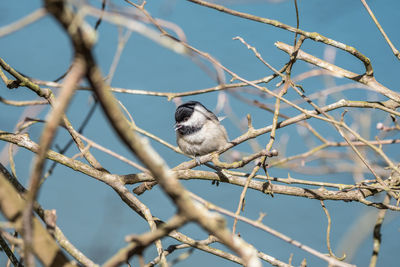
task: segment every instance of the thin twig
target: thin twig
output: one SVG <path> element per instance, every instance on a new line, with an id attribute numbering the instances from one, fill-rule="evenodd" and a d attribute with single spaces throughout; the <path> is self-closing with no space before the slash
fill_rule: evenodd
<path id="1" fill-rule="evenodd" d="M 10 262 L 16 267 L 23 267 L 23 266 L 18 260 L 2 236 L 0 232 L 0 246 L 4 252 L 7 256 Z"/>
<path id="2" fill-rule="evenodd" d="M 365 75 L 360 75 L 339 67 L 330 63 L 315 57 L 301 50 L 298 51 L 297 59 L 299 59 L 327 70 L 331 71 L 341 76 L 358 82 L 366 85 L 373 89 L 377 92 L 382 94 L 391 99 L 397 102 L 398 105 L 400 105 L 400 94 L 388 88 L 377 82 L 375 78 Z M 284 51 L 289 54 L 292 54 L 294 50 L 293 46 L 291 46 L 281 42 L 276 42 L 275 45 L 280 49 Z"/>
<path id="3" fill-rule="evenodd" d="M 341 258 L 340 258 L 336 256 L 333 252 L 331 248 L 330 238 L 331 222 L 331 218 L 329 213 L 323 201 L 324 200 L 320 200 L 321 205 L 326 215 L 328 222 L 326 233 L 326 240 L 327 246 L 329 253 L 330 256 L 337 259 L 338 260 L 343 261 L 346 257 L 345 253 Z"/>
<path id="4" fill-rule="evenodd" d="M 31 252 L 33 239 L 32 218 L 33 204 L 37 197 L 47 152 L 50 147 L 56 132 L 58 126 L 73 94 L 76 84 L 78 84 L 85 72 L 85 63 L 82 58 L 76 57 L 72 68 L 67 77 L 63 87 L 54 107 L 49 116 L 48 122 L 45 125 L 40 140 L 40 149 L 35 159 L 33 169 L 29 183 L 29 188 L 26 207 L 25 206 L 23 217 L 24 230 L 23 234 L 24 242 L 24 246 L 25 262 L 27 266 L 35 266 Z"/>
<path id="5" fill-rule="evenodd" d="M 268 233 L 307 252 L 321 259 L 322 259 L 335 266 L 347 266 L 349 267 L 354 265 L 339 261 L 337 259 L 329 257 L 317 251 L 312 248 L 297 241 L 265 225 L 261 222 L 257 220 L 252 220 L 242 216 L 241 215 L 237 215 L 232 212 L 217 206 L 208 201 L 205 200 L 195 194 L 191 193 L 191 197 L 195 199 L 204 205 L 210 210 L 214 210 L 223 214 L 247 223 Z"/>
<path id="6" fill-rule="evenodd" d="M 0 102 L 1 102 L 8 105 L 17 106 L 23 106 L 40 105 L 44 105 L 49 104 L 48 101 L 44 100 L 40 100 L 24 101 L 18 101 L 8 100 L 1 97 L 0 98 Z"/>
<path id="7" fill-rule="evenodd" d="M 274 71 L 275 74 L 280 76 L 284 79 L 285 83 L 278 95 L 275 102 L 275 106 L 270 138 L 265 150 L 268 152 L 272 150 L 272 145 L 274 144 L 280 109 L 281 98 L 285 95 L 287 91 L 290 84 L 289 79 L 290 81 L 290 74 L 286 76 L 279 72 L 263 59 L 256 49 L 248 44 L 240 36 L 235 38 L 239 40 L 246 45 L 248 49 L 252 50 L 258 59 L 262 62 L 269 68 Z M 254 167 L 251 173 L 248 177 L 245 185 L 241 193 L 239 200 L 238 207 L 235 214 L 239 215 L 244 203 L 245 195 L 246 195 L 247 189 L 251 180 L 262 166 L 264 167 L 266 174 L 267 172 L 265 167 L 266 156 L 262 156 L 259 163 Z M 300 39 L 296 46 L 296 50 L 298 50 L 303 42 L 304 39 Z M 237 223 L 237 219 L 235 219 L 233 224 L 232 231 L 235 232 Z M 287 69 L 291 70 L 290 69 L 295 60 L 296 59 L 292 59 L 290 64 L 289 64 Z M 250 125 L 249 129 L 251 130 L 252 126 Z"/>
<path id="8" fill-rule="evenodd" d="M 317 42 L 321 42 L 327 44 L 345 51 L 351 54 L 356 57 L 363 62 L 366 70 L 366 74 L 369 76 L 373 76 L 373 70 L 369 59 L 353 47 L 326 37 L 320 34 L 313 32 L 307 32 L 285 24 L 278 21 L 260 17 L 253 15 L 233 10 L 220 5 L 200 0 L 188 0 L 188 1 L 210 8 L 235 16 L 258 22 L 271 25 L 275 27 L 290 31 L 304 36 Z"/>
<path id="9" fill-rule="evenodd" d="M 393 54 L 400 60 L 400 53 L 392 43 L 387 35 L 380 24 L 370 8 L 365 0 L 360 0 L 364 6 L 381 33 L 388 44 L 392 50 Z"/>
<path id="10" fill-rule="evenodd" d="M 31 13 L 25 17 L 13 23 L 7 25 L 0 28 L 0 38 L 1 38 L 12 33 L 17 31 L 27 26 L 44 17 L 47 13 L 46 9 L 42 8 L 39 8 Z"/>
<path id="11" fill-rule="evenodd" d="M 380 251 L 382 239 L 381 241 L 381 231 L 382 225 L 387 211 L 388 210 L 384 209 L 379 211 L 375 226 L 374 225 L 373 238 L 373 250 L 372 255 L 370 261 L 369 267 L 375 267 L 377 263 L 379 251 Z M 387 194 L 384 200 L 384 203 L 389 204 L 390 200 L 390 196 Z"/>
<path id="12" fill-rule="evenodd" d="M 388 209 L 400 211 L 399 207 L 392 205 L 367 201 L 365 198 L 372 196 L 384 190 L 378 183 L 372 190 L 369 188 L 362 189 L 354 186 L 355 191 L 342 190 L 328 190 L 324 188 L 314 189 L 309 189 L 280 185 L 276 185 L 267 193 L 265 189 L 265 182 L 252 180 L 248 187 L 261 192 L 269 194 L 270 193 L 301 197 L 313 199 L 335 200 L 348 201 L 357 201 L 366 205 L 381 209 Z M 155 181 L 152 175 L 144 173 L 133 175 L 114 175 L 104 172 L 98 170 L 77 160 L 73 160 L 59 153 L 49 150 L 47 156 L 50 159 L 105 183 L 109 185 L 120 194 L 124 195 L 128 190 L 119 183 L 128 184 L 132 184 Z M 228 176 L 221 179 L 216 173 L 212 172 L 188 170 L 186 168 L 197 165 L 191 161 L 181 166 L 177 166 L 175 172 L 179 179 L 199 179 L 224 182 L 243 187 L 246 180 L 240 177 Z M 31 140 L 25 135 L 8 133 L 0 130 L 0 139 L 17 145 L 25 148 L 37 154 L 39 149 L 38 145 Z M 124 196 L 122 199 L 132 208 L 142 216 L 139 208 L 135 208 L 136 199 L 131 194 L 129 199 Z M 344 185 L 342 189 L 349 188 Z M 337 187 L 340 189 L 340 183 Z"/>
<path id="13" fill-rule="evenodd" d="M 101 10 L 103 11 L 100 16 L 96 22 L 95 26 L 94 27 L 95 30 L 97 30 L 100 25 L 102 21 L 103 14 L 106 6 L 106 0 L 104 0 L 102 1 Z"/>

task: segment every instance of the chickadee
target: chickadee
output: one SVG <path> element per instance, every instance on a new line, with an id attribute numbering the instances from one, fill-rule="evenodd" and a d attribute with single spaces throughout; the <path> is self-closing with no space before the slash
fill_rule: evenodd
<path id="1" fill-rule="evenodd" d="M 179 148 L 186 154 L 194 156 L 201 156 L 218 150 L 224 147 L 224 146 L 228 141 L 228 137 L 225 128 L 221 125 L 219 120 L 214 113 L 209 110 L 200 103 L 196 101 L 189 101 L 177 107 L 175 114 L 175 118 L 176 124 L 175 123 L 176 138 Z"/>

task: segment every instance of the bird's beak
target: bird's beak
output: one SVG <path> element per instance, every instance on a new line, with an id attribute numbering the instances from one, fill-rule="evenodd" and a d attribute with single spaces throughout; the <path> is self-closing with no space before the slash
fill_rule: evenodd
<path id="1" fill-rule="evenodd" d="M 174 130 L 176 131 L 180 129 L 182 126 L 181 124 L 177 123 L 174 125 Z"/>

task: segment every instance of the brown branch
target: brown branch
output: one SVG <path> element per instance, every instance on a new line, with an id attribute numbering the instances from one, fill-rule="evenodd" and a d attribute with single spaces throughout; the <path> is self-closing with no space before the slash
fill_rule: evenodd
<path id="1" fill-rule="evenodd" d="M 196 195 L 192 193 L 191 196 L 198 201 L 204 204 L 208 209 L 216 211 L 231 217 L 237 219 L 246 223 L 262 230 L 280 239 L 313 255 L 319 258 L 324 260 L 330 264 L 334 266 L 345 266 L 349 267 L 354 265 L 349 264 L 327 256 L 308 246 L 303 244 L 298 241 L 291 238 L 265 225 L 259 220 L 255 221 L 242 216 L 222 208 L 218 207 L 210 202 L 207 201 Z M 279 261 L 274 262 L 279 264 L 278 266 L 284 265 Z M 273 262 L 268 262 L 272 264 Z"/>
<path id="2" fill-rule="evenodd" d="M 397 102 L 397 106 L 400 105 L 400 95 L 379 83 L 375 78 L 367 75 L 360 75 L 344 69 L 325 61 L 311 55 L 301 50 L 298 51 L 297 59 L 304 61 L 335 73 L 346 78 L 353 80 L 368 86 L 373 89 L 377 92 L 384 95 L 389 98 Z M 275 45 L 280 49 L 289 54 L 292 54 L 294 50 L 293 46 L 291 46 L 281 42 L 276 42 Z"/>
<path id="3" fill-rule="evenodd" d="M 364 101 L 351 101 L 342 99 L 337 102 L 331 104 L 320 108 L 320 110 L 326 112 L 345 107 L 370 108 L 375 108 L 383 110 L 393 115 L 400 116 L 400 113 L 389 108 L 383 105 L 383 103 L 372 103 Z M 267 126 L 262 128 L 258 129 L 249 128 L 247 132 L 228 143 L 221 151 L 218 151 L 218 154 L 222 153 L 234 146 L 242 143 L 248 140 L 269 132 L 270 132 L 273 126 Z M 283 121 L 279 122 L 278 128 L 282 128 L 304 120 L 308 119 L 315 114 L 318 114 L 319 112 L 315 110 L 304 110 L 302 114 L 293 117 Z M 153 181 L 152 182 L 144 184 L 134 189 L 134 193 L 139 195 L 150 189 L 158 183 Z M 194 160 L 189 162 L 185 162 L 174 168 L 174 170 L 190 169 L 195 167 L 197 164 Z M 204 163 L 212 160 L 214 155 L 206 155 L 198 158 L 199 162 L 203 164 Z M 368 141 L 364 141 L 363 143 L 370 146 L 371 145 Z"/>
<path id="4" fill-rule="evenodd" d="M 320 200 L 321 205 L 326 215 L 328 222 L 326 233 L 326 240 L 328 251 L 330 256 L 338 260 L 342 261 L 346 258 L 346 254 L 345 254 L 340 258 L 337 257 L 333 252 L 331 248 L 330 236 L 331 224 L 331 218 L 329 212 L 326 207 L 323 201 L 324 200 Z"/>
<path id="5" fill-rule="evenodd" d="M 235 83 L 225 84 L 220 84 L 216 86 L 208 88 L 191 91 L 179 92 L 175 93 L 171 92 L 164 92 L 154 91 L 135 89 L 130 89 L 114 87 L 109 88 L 114 92 L 131 94 L 138 95 L 146 95 L 153 96 L 166 97 L 169 101 L 175 98 L 180 97 L 189 96 L 208 93 L 213 92 L 221 91 L 231 89 L 244 87 L 248 86 L 248 83 L 242 82 Z M 36 84 L 58 88 L 62 85 L 59 83 L 47 81 L 35 80 Z M 252 81 L 251 82 L 255 84 L 266 83 L 270 82 L 277 75 L 270 75 L 263 78 Z M 76 90 L 85 90 L 89 91 L 92 88 L 84 86 L 79 86 Z"/>
<path id="6" fill-rule="evenodd" d="M 162 188 L 177 206 L 181 214 L 201 225 L 204 229 L 216 236 L 226 245 L 241 256 L 245 263 L 250 266 L 259 266 L 259 262 L 253 250 L 240 239 L 231 235 L 224 225 L 218 220 L 204 210 L 195 205 L 190 199 L 187 192 L 169 170 L 164 162 L 156 152 L 141 138 L 136 133 L 132 131 L 130 126 L 125 119 L 116 100 L 105 83 L 93 57 L 91 47 L 85 43 L 87 37 L 84 32 L 68 32 L 76 50 L 83 51 L 87 65 L 87 78 L 95 93 L 98 98 L 109 121 L 121 139 L 127 146 L 144 164 L 148 168 Z M 74 13 L 62 2 L 49 0 L 45 1 L 47 9 L 61 24 L 67 31 L 70 27 Z"/>
<path id="7" fill-rule="evenodd" d="M 40 88 L 40 86 L 18 72 L 10 66 L 0 57 L 0 66 L 12 75 L 17 79 L 16 81 L 6 80 L 2 77 L 7 86 L 14 85 L 17 87 L 21 86 L 25 86 L 33 91 L 39 96 L 44 98 L 54 107 L 54 96 L 52 92 L 49 88 Z M 65 115 L 63 115 L 62 118 L 63 122 L 77 146 L 79 150 L 84 152 L 83 154 L 85 158 L 90 164 L 98 169 L 103 170 L 105 169 L 101 165 L 94 157 L 89 151 L 83 151 L 85 147 L 82 141 L 77 135 L 77 133 Z M 0 70 L 0 74 L 2 74 L 1 68 Z"/>
<path id="8" fill-rule="evenodd" d="M 137 254 L 141 254 L 144 249 L 162 237 L 167 236 L 170 232 L 179 228 L 184 225 L 187 221 L 186 217 L 178 214 L 173 217 L 168 221 L 159 225 L 156 230 L 143 234 L 139 236 L 130 236 L 127 241 L 131 243 L 129 245 L 122 249 L 105 263 L 104 263 L 103 267 L 115 267 L 127 262 L 131 256 Z"/>
<path id="9" fill-rule="evenodd" d="M 103 13 L 101 13 L 101 14 L 97 21 L 96 22 L 95 26 L 94 27 L 95 30 L 97 30 L 100 25 L 102 21 Z M 103 0 L 102 3 L 101 8 L 102 12 L 104 12 L 106 5 L 106 0 Z"/>
<path id="10" fill-rule="evenodd" d="M 385 183 L 382 178 L 378 175 L 368 162 L 367 160 L 361 153 L 357 147 L 353 145 L 352 140 L 343 132 L 343 128 L 350 132 L 354 137 L 363 142 L 369 147 L 375 151 L 382 156 L 382 157 L 387 163 L 390 167 L 396 170 L 400 174 L 399 170 L 394 165 L 390 160 L 383 152 L 380 148 L 377 148 L 371 144 L 370 144 L 356 132 L 349 127 L 347 125 L 344 121 L 344 117 L 345 111 L 342 116 L 340 123 L 332 123 L 333 126 L 343 138 L 347 142 L 351 148 L 359 158 L 375 177 L 378 182 L 382 185 L 385 191 L 396 199 L 398 198 L 389 188 Z M 295 86 L 292 85 L 292 88 L 316 110 L 322 114 L 327 118 L 334 122 L 334 118 L 322 109 L 312 101 L 305 95 L 303 90 L 301 91 Z"/>
<path id="11" fill-rule="evenodd" d="M 148 222 L 151 229 L 156 229 L 155 218 L 151 215 L 150 210 L 133 195 L 124 185 L 124 176 L 118 175 L 112 175 L 107 172 L 98 170 L 77 160 L 72 159 L 48 149 L 47 158 L 57 162 L 77 171 L 81 172 L 98 180 L 108 185 L 116 191 L 116 192 L 126 204 Z M 39 145 L 30 140 L 27 135 L 19 134 L 21 135 L 16 135 L 0 131 L 0 140 L 4 140 L 26 148 L 37 154 L 39 150 Z"/>
<path id="12" fill-rule="evenodd" d="M 168 236 L 182 243 L 187 244 L 192 247 L 199 249 L 206 252 L 220 257 L 228 260 L 242 265 L 244 264 L 242 259 L 230 253 L 223 251 L 220 249 L 209 246 L 204 242 L 199 242 L 176 231 L 172 231 Z"/>
<path id="13" fill-rule="evenodd" d="M 39 86 L 36 84 L 32 82 L 26 77 L 21 74 L 15 70 L 9 65 L 1 58 L 0 59 L 0 65 L 3 69 L 9 73 L 17 79 L 16 81 L 4 81 L 9 89 L 12 83 L 14 87 L 14 85 L 17 87 L 21 86 L 25 86 L 35 92 L 37 95 L 46 99 L 50 98 L 52 93 L 50 89 L 43 89 Z"/>
<path id="14" fill-rule="evenodd" d="M 373 76 L 373 70 L 369 59 L 353 47 L 334 40 L 326 37 L 318 33 L 314 32 L 307 32 L 285 24 L 275 20 L 264 18 L 249 14 L 233 10 L 220 5 L 200 0 L 188 0 L 188 1 L 210 8 L 235 16 L 262 23 L 271 25 L 275 27 L 290 31 L 304 36 L 317 42 L 321 42 L 327 44 L 345 51 L 351 54 L 356 57 L 363 62 L 366 70 L 366 74 L 369 76 Z"/>
<path id="15" fill-rule="evenodd" d="M 1 230 L 0 232 L 0 246 L 3 251 L 7 256 L 10 262 L 16 267 L 23 267 L 23 266 L 18 260 L 14 254 L 12 250 L 13 249 L 10 249 L 7 243 L 4 239 L 2 235 L 4 234 Z"/>
<path id="16" fill-rule="evenodd" d="M 44 266 L 62 266 L 67 267 L 76 265 L 70 262 L 47 231 L 42 225 L 37 218 L 33 217 L 32 224 L 33 224 L 32 231 L 32 250 L 39 260 Z M 1 171 L 0 173 L 0 209 L 5 217 L 16 226 L 16 230 L 20 233 L 23 231 L 22 222 L 22 213 L 27 202 L 23 200 L 16 190 L 10 183 Z"/>
<path id="17" fill-rule="evenodd" d="M 355 186 L 353 191 L 343 190 L 327 190 L 323 188 L 317 189 L 310 189 L 280 185 L 273 185 L 270 189 L 267 182 L 253 180 L 249 185 L 250 188 L 265 193 L 266 189 L 275 194 L 281 194 L 316 199 L 330 200 L 357 201 L 361 203 L 381 209 L 400 210 L 400 208 L 392 205 L 388 205 L 381 203 L 375 203 L 367 201 L 364 199 L 384 190 L 380 187 L 359 189 Z M 121 182 L 125 184 L 132 184 L 155 181 L 151 175 L 145 173 L 126 175 L 117 175 L 104 172 L 98 170 L 77 160 L 74 160 L 53 151 L 49 150 L 47 156 L 51 160 L 56 161 L 68 167 L 92 177 L 109 185 L 118 193 L 125 202 L 137 212 L 141 214 L 139 208 L 134 208 L 134 204 L 129 201 L 133 200 L 123 196 L 127 189 L 120 184 Z M 178 178 L 183 180 L 198 179 L 216 181 L 228 183 L 239 186 L 243 186 L 246 179 L 234 176 L 222 177 L 215 173 L 206 171 L 184 170 L 175 170 L 174 172 Z M 29 139 L 27 135 L 19 134 L 18 135 L 0 131 L 0 139 L 17 145 L 25 148 L 35 153 L 38 151 L 38 145 Z M 191 164 L 196 165 L 192 161 L 185 165 Z M 321 186 L 321 183 L 316 183 L 315 186 Z M 292 182 L 289 178 L 288 183 Z M 339 184 L 338 188 L 342 188 Z M 134 198 L 132 195 L 130 198 Z"/>
<path id="18" fill-rule="evenodd" d="M 272 146 L 275 140 L 276 131 L 278 122 L 278 118 L 280 109 L 281 98 L 287 91 L 289 83 L 287 82 L 278 94 L 279 98 L 276 98 L 274 112 L 273 121 L 269 141 L 267 145 L 265 150 L 269 153 L 272 148 Z M 246 183 L 244 186 L 240 196 L 238 206 L 235 215 L 239 215 L 244 203 L 246 193 L 250 182 L 256 174 L 261 167 L 261 166 L 265 168 L 265 162 L 267 157 L 264 155 L 260 158 L 260 162 L 255 166 L 250 174 L 247 178 Z M 238 39 L 244 44 L 245 44 L 248 49 L 252 50 L 256 57 L 265 65 L 272 70 L 277 75 L 281 76 L 286 82 L 284 75 L 278 71 L 262 58 L 262 57 L 255 48 L 246 43 L 243 38 L 239 37 L 235 37 L 234 39 Z M 236 232 L 237 219 L 235 218 L 233 223 L 232 232 Z M 249 119 L 249 129 L 252 129 L 251 121 Z M 287 67 L 290 68 L 291 64 Z"/>
<path id="19" fill-rule="evenodd" d="M 348 201 L 357 201 L 361 203 L 381 209 L 388 209 L 400 211 L 400 208 L 396 206 L 380 203 L 366 202 L 364 199 L 374 195 L 384 190 L 381 186 L 368 188 L 362 188 L 354 187 L 353 190 L 328 190 L 322 187 L 318 189 L 313 189 L 281 185 L 276 184 L 272 185 L 269 182 L 252 180 L 249 185 L 249 188 L 259 191 L 267 195 L 274 194 L 280 194 L 292 196 L 303 197 L 311 199 L 333 200 Z M 246 182 L 245 178 L 230 175 L 221 177 L 216 173 L 206 171 L 188 170 L 175 171 L 179 179 L 186 180 L 196 179 L 216 181 L 227 183 L 243 187 Z M 142 173 L 134 175 L 125 176 L 125 182 L 128 184 L 143 182 L 153 181 L 153 178 L 147 174 Z M 314 184 L 317 186 L 320 184 Z"/>
<path id="20" fill-rule="evenodd" d="M 48 104 L 48 101 L 44 100 L 40 100 L 24 101 L 18 101 L 8 100 L 1 97 L 0 98 L 0 102 L 1 102 L 8 105 L 17 106 L 23 106 L 40 105 L 44 105 Z"/>
<path id="21" fill-rule="evenodd" d="M 88 124 L 89 121 L 92 117 L 97 106 L 97 102 L 95 101 L 88 112 L 85 117 L 81 123 L 80 127 L 78 129 L 77 133 L 80 137 L 83 131 Z M 68 149 L 74 142 L 74 140 L 72 139 L 68 141 L 59 151 L 60 154 L 64 154 Z M 53 163 L 48 169 L 45 175 L 44 174 L 44 179 L 45 179 L 50 175 L 51 175 L 53 171 L 57 164 L 57 162 L 53 162 Z"/>
<path id="22" fill-rule="evenodd" d="M 387 210 L 380 210 L 374 227 L 373 236 L 373 250 L 372 255 L 370 261 L 369 267 L 374 267 L 376 266 L 381 245 L 381 229 L 386 213 Z M 384 201 L 385 205 L 390 203 L 390 196 L 386 195 Z"/>
<path id="23" fill-rule="evenodd" d="M 255 261 L 251 250 L 236 238 L 230 234 L 228 230 L 217 220 L 210 215 L 204 210 L 200 209 L 191 201 L 186 191 L 176 179 L 174 175 L 169 171 L 164 162 L 152 148 L 132 131 L 128 123 L 123 119 L 123 115 L 119 108 L 117 103 L 107 87 L 103 82 L 101 75 L 92 58 L 89 50 L 87 60 L 92 68 L 89 72 L 88 79 L 94 89 L 97 96 L 110 122 L 121 138 L 132 151 L 145 165 L 152 173 L 156 180 L 177 206 L 181 214 L 198 223 L 206 230 L 216 236 L 226 245 L 240 255 L 246 264 L 250 264 L 251 261 Z M 248 265 L 250 266 L 259 266 L 258 265 Z"/>
<path id="24" fill-rule="evenodd" d="M 276 133 L 278 122 L 279 112 L 280 114 L 281 99 L 286 93 L 289 87 L 292 83 L 290 80 L 290 72 L 293 65 L 296 60 L 296 56 L 297 52 L 300 48 L 304 40 L 302 36 L 296 44 L 297 32 L 295 38 L 295 42 L 296 46 L 288 64 L 286 70 L 287 74 L 285 75 L 278 71 L 262 58 L 262 57 L 255 48 L 251 46 L 243 40 L 243 38 L 239 37 L 233 38 L 239 40 L 246 45 L 248 49 L 252 50 L 256 57 L 265 65 L 269 68 L 277 75 L 281 76 L 285 84 L 280 90 L 278 96 L 275 101 L 275 105 L 273 115 L 273 120 L 270 135 L 269 141 L 265 149 L 267 152 L 271 151 L 273 145 L 276 137 Z M 235 215 L 239 215 L 244 203 L 246 193 L 250 182 L 262 166 L 267 175 L 268 175 L 267 171 L 265 166 L 266 156 L 262 156 L 259 163 L 255 166 L 250 174 L 247 179 L 240 196 L 238 206 Z M 237 223 L 237 218 L 235 218 L 233 224 L 232 231 L 235 232 Z M 297 4 L 295 1 L 297 20 L 297 29 L 298 27 L 298 17 Z M 249 129 L 252 129 L 251 123 L 249 119 Z"/>
<path id="25" fill-rule="evenodd" d="M 400 116 L 399 112 L 391 110 L 380 103 L 371 103 L 363 101 L 351 101 L 342 99 L 337 102 L 328 105 L 320 108 L 320 110 L 326 112 L 345 107 L 370 108 L 376 108 L 381 109 L 397 116 Z M 270 125 L 265 127 L 257 129 L 250 129 L 242 135 L 236 138 L 229 143 L 220 151 L 217 153 L 222 153 L 234 146 L 242 143 L 248 140 L 269 132 L 271 131 L 273 125 Z M 282 128 L 299 122 L 308 119 L 313 115 L 320 113 L 315 110 L 305 110 L 304 113 L 290 118 L 280 122 L 277 127 Z M 186 169 L 195 167 L 196 163 L 192 161 L 180 165 L 179 169 Z M 211 155 L 206 155 L 198 158 L 201 164 L 212 160 L 213 156 Z M 367 141 L 362 143 L 368 143 Z"/>
<path id="26" fill-rule="evenodd" d="M 387 35 L 380 24 L 370 8 L 365 0 L 360 0 L 371 17 L 375 24 L 378 28 L 381 33 L 391 49 L 394 55 L 400 60 L 400 53 L 392 43 Z"/>
<path id="27" fill-rule="evenodd" d="M 23 236 L 25 244 L 24 249 L 26 263 L 29 267 L 34 265 L 33 259 L 30 255 L 30 251 L 32 250 L 32 226 L 31 222 L 33 209 L 33 204 L 38 194 L 40 184 L 40 180 L 42 176 L 47 151 L 50 147 L 62 117 L 72 97 L 77 84 L 78 84 L 85 72 L 85 63 L 81 57 L 77 56 L 74 61 L 72 69 L 68 74 L 60 93 L 51 112 L 43 130 L 40 139 L 39 150 L 35 159 L 31 176 L 29 183 L 29 189 L 27 197 L 27 205 L 23 214 L 23 221 L 24 227 Z"/>
<path id="28" fill-rule="evenodd" d="M 39 8 L 31 13 L 25 17 L 15 22 L 9 24 L 0 28 L 0 38 L 17 31 L 30 24 L 44 17 L 47 13 L 45 9 L 43 8 Z"/>
<path id="29" fill-rule="evenodd" d="M 243 157 L 241 160 L 230 163 L 222 162 L 219 159 L 217 154 L 214 154 L 213 157 L 212 162 L 213 162 L 215 166 L 225 169 L 234 169 L 241 168 L 245 166 L 252 161 L 258 158 L 263 157 L 274 157 L 278 156 L 278 151 L 276 150 L 269 151 L 265 150 L 262 150 L 249 156 Z"/>
<path id="30" fill-rule="evenodd" d="M 34 210 L 37 215 L 50 227 L 54 230 L 53 235 L 62 248 L 66 251 L 72 256 L 79 262 L 86 266 L 94 266 L 92 267 L 98 266 L 75 247 L 65 236 L 61 230 L 57 225 L 48 225 L 48 219 L 49 211 L 42 208 L 38 202 L 34 202 Z M 22 197 L 26 195 L 26 190 L 19 182 L 15 177 L 11 175 L 5 167 L 0 163 L 0 171 L 14 187 Z"/>

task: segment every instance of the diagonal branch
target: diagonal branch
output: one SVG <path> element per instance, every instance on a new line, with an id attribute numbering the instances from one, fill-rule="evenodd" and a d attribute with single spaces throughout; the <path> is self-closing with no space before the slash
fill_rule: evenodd
<path id="1" fill-rule="evenodd" d="M 104 83 L 102 75 L 92 55 L 91 46 L 88 42 L 88 37 L 86 32 L 82 31 L 76 31 L 72 32 L 69 30 L 74 16 L 73 12 L 65 5 L 63 1 L 47 0 L 45 3 L 48 10 L 61 24 L 68 32 L 76 50 L 80 50 L 85 57 L 87 68 L 87 78 L 95 93 L 109 121 L 121 139 L 126 145 L 144 164 L 150 171 L 167 195 L 171 198 L 178 208 L 179 212 L 189 220 L 195 221 L 199 224 L 207 231 L 218 237 L 221 241 L 224 244 L 240 255 L 247 266 L 261 266 L 255 250 L 239 238 L 232 235 L 219 218 L 217 218 L 193 202 L 187 192 L 166 165 L 162 158 L 151 148 L 148 142 L 141 138 L 131 130 L 131 127 L 124 117 L 122 112 L 119 107 L 118 103 L 112 94 L 108 85 Z"/>
<path id="2" fill-rule="evenodd" d="M 360 0 L 364 6 L 381 33 L 388 44 L 392 50 L 393 54 L 400 60 L 400 53 L 392 43 L 387 35 L 380 24 L 370 8 L 365 0 Z"/>
<path id="3" fill-rule="evenodd" d="M 365 67 L 367 76 L 373 76 L 373 71 L 370 60 L 356 49 L 348 45 L 326 37 L 318 33 L 314 32 L 309 32 L 284 24 L 279 21 L 256 16 L 246 13 L 233 10 L 220 5 L 200 0 L 187 0 L 196 4 L 217 10 L 221 12 L 229 14 L 238 17 L 262 23 L 271 25 L 275 27 L 287 30 L 304 36 L 317 42 L 321 42 L 327 44 L 345 51 L 351 54 L 356 57 L 363 62 Z"/>
<path id="4" fill-rule="evenodd" d="M 384 95 L 389 98 L 397 102 L 397 105 L 400 105 L 400 95 L 379 83 L 375 78 L 367 75 L 360 75 L 339 67 L 330 63 L 313 56 L 301 50 L 299 50 L 297 55 L 297 59 L 307 62 L 322 68 L 333 72 L 339 75 L 344 77 L 358 82 L 368 86 L 375 90 L 377 92 Z M 294 50 L 294 47 L 281 42 L 276 42 L 275 45 L 280 49 L 289 54 L 292 54 Z"/>
<path id="5" fill-rule="evenodd" d="M 55 103 L 54 107 L 49 116 L 48 122 L 45 125 L 40 138 L 39 150 L 34 162 L 32 174 L 29 183 L 29 188 L 26 205 L 23 215 L 23 220 L 24 228 L 23 226 L 24 250 L 26 263 L 29 267 L 34 265 L 33 259 L 31 256 L 33 232 L 32 218 L 33 206 L 34 202 L 37 197 L 47 152 L 50 147 L 56 133 L 58 126 L 75 90 L 76 86 L 79 82 L 84 74 L 85 70 L 85 63 L 82 58 L 76 57 L 72 68 L 67 77 L 60 94 Z"/>
<path id="6" fill-rule="evenodd" d="M 63 233 L 60 228 L 56 225 L 51 225 L 51 228 L 54 229 L 54 237 L 62 248 L 66 251 L 72 256 L 79 262 L 86 266 L 94 267 L 98 266 L 92 261 L 88 258 L 71 243 Z M 26 190 L 19 182 L 15 177 L 11 175 L 5 167 L 0 163 L 0 171 L 7 179 L 13 186 L 18 192 L 21 196 L 22 195 L 26 194 Z M 48 216 L 49 212 L 43 209 L 38 202 L 34 202 L 34 209 L 37 215 L 47 224 L 48 220 Z"/>
<path id="7" fill-rule="evenodd" d="M 33 91 L 39 96 L 44 98 L 53 106 L 55 105 L 55 101 L 54 96 L 52 92 L 49 88 L 42 88 L 37 84 L 18 72 L 10 66 L 0 57 L 0 66 L 9 73 L 17 79 L 15 81 L 11 80 L 6 80 L 4 75 L 1 76 L 2 72 L 0 68 L 0 75 L 6 84 L 10 88 L 14 88 L 20 86 L 25 86 Z M 77 134 L 76 130 L 72 126 L 70 122 L 67 117 L 63 114 L 62 119 L 73 140 L 74 140 L 78 148 L 83 154 L 85 158 L 91 165 L 100 170 L 105 170 L 101 165 L 89 151 L 84 151 L 84 145 L 82 141 Z"/>
<path id="8" fill-rule="evenodd" d="M 392 205 L 380 203 L 369 202 L 364 199 L 381 192 L 384 189 L 379 185 L 369 188 L 359 188 L 355 186 L 351 188 L 355 190 L 328 190 L 322 187 L 318 189 L 312 189 L 281 185 L 273 185 L 269 189 L 266 182 L 252 180 L 248 187 L 250 188 L 265 193 L 271 192 L 275 194 L 279 194 L 316 199 L 350 201 L 357 201 L 361 203 L 381 209 L 388 209 L 400 211 L 399 207 Z M 61 164 L 94 178 L 112 187 L 131 208 L 137 212 L 140 216 L 144 217 L 143 213 L 135 205 L 136 201 L 133 195 L 125 196 L 128 191 L 122 184 L 133 184 L 147 182 L 154 182 L 154 178 L 151 174 L 145 173 L 122 175 L 110 174 L 106 172 L 98 170 L 77 160 L 72 159 L 49 149 L 47 156 L 50 160 L 56 161 Z M 240 186 L 244 186 L 246 179 L 235 176 L 229 176 L 221 178 L 219 175 L 213 172 L 182 169 L 174 170 L 175 175 L 180 179 L 184 180 L 197 179 L 224 182 L 234 185 Z M 38 145 L 31 140 L 24 134 L 15 134 L 4 132 L 0 130 L 0 140 L 12 143 L 36 153 L 38 152 Z M 293 179 L 278 179 L 284 183 L 290 183 Z M 320 186 L 325 186 L 318 183 L 311 185 Z M 340 183 L 337 188 L 341 189 Z"/>
<path id="9" fill-rule="evenodd" d="M 33 227 L 32 228 L 32 246 L 33 252 L 44 266 L 56 266 L 69 267 L 76 266 L 75 264 L 71 263 L 48 232 L 35 216 L 32 220 Z M 22 231 L 22 217 L 21 215 L 26 205 L 26 201 L 24 201 L 16 190 L 7 179 L 1 171 L 0 174 L 0 209 L 5 217 L 16 225 L 16 229 L 20 234 Z"/>

